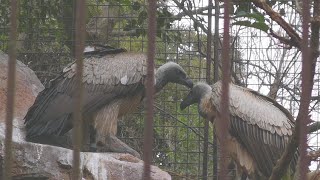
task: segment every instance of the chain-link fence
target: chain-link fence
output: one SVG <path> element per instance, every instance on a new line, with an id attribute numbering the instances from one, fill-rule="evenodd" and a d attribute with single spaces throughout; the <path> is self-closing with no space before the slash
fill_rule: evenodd
<path id="1" fill-rule="evenodd" d="M 230 7 L 231 26 L 230 31 L 230 45 L 231 79 L 236 84 L 253 89 L 275 100 L 285 107 L 296 118 L 298 114 L 301 100 L 302 64 L 301 44 L 297 45 L 288 31 L 280 22 L 274 19 L 268 10 L 261 8 L 257 1 L 250 2 L 234 1 Z M 224 11 L 222 2 L 214 1 L 212 8 L 207 1 L 157 1 L 157 20 L 156 45 L 155 63 L 157 67 L 169 61 L 173 61 L 181 65 L 194 82 L 200 81 L 214 82 L 222 78 L 223 20 Z M 152 153 L 152 163 L 167 171 L 175 179 L 204 179 L 203 175 L 207 174 L 207 180 L 217 176 L 218 157 L 216 140 L 213 128 L 210 123 L 208 137 L 205 136 L 205 120 L 199 116 L 197 105 L 191 106 L 186 110 L 180 110 L 181 99 L 186 96 L 189 90 L 181 85 L 170 84 L 156 95 L 154 106 L 155 110 L 154 119 L 154 141 Z M 52 79 L 58 75 L 66 65 L 74 60 L 76 35 L 75 30 L 76 0 L 67 1 L 25 0 L 19 1 L 17 40 L 17 59 L 28 65 L 45 85 Z M 86 45 L 101 44 L 126 49 L 132 52 L 147 52 L 147 40 L 148 26 L 147 2 L 122 0 L 118 1 L 108 0 L 86 0 L 87 13 L 86 20 Z M 143 154 L 143 140 L 145 109 L 142 104 L 138 110 L 122 119 L 118 124 L 117 136 L 135 150 Z M 302 8 L 299 1 L 267 1 L 266 4 L 275 12 L 277 16 L 286 21 L 297 34 L 302 38 Z M 8 54 L 9 40 L 9 20 L 10 14 L 9 1 L 0 0 L 0 49 Z M 320 121 L 320 82 L 319 58 L 317 58 L 309 113 L 312 121 Z M 308 136 L 308 152 L 317 152 L 319 148 L 318 129 Z M 313 157 L 309 170 L 319 169 L 318 157 Z M 214 37 L 209 38 L 212 50 L 209 57 L 207 43 L 210 30 Z M 208 19 L 208 10 L 212 10 L 212 19 Z M 231 164 L 229 169 L 236 169 Z M 207 27 L 210 20 L 211 28 Z M 208 61 L 211 67 L 207 69 Z M 204 163 L 204 156 L 208 162 Z M 235 174 L 232 170 L 229 175 Z"/>

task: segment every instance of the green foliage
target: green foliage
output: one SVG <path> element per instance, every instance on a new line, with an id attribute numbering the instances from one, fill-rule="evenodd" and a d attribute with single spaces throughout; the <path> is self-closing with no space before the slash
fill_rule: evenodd
<path id="1" fill-rule="evenodd" d="M 19 1 L 18 28 L 18 48 L 17 46 L 19 60 L 30 66 L 36 73 L 42 82 L 45 82 L 56 76 L 66 64 L 72 61 L 71 55 L 73 50 L 74 32 L 73 33 L 74 25 L 74 16 L 75 0 L 66 1 L 62 0 L 33 0 L 29 1 Z M 10 7 L 9 0 L 2 0 L 0 6 L 0 27 L 2 28 L 0 31 L 0 50 L 7 52 L 8 48 L 9 17 Z M 88 17 L 91 17 L 101 13 L 101 6 L 92 6 L 98 2 L 95 0 L 88 0 Z M 97 0 L 101 3 L 105 2 L 105 0 Z"/>
<path id="2" fill-rule="evenodd" d="M 236 22 L 232 23 L 232 25 L 237 25 L 249 27 L 261 30 L 265 32 L 267 32 L 269 29 L 268 25 L 264 22 L 266 21 L 264 17 L 265 16 L 258 12 L 252 13 L 243 11 L 239 11 L 234 17 L 234 18 Z"/>
<path id="3" fill-rule="evenodd" d="M 264 22 L 265 20 L 264 16 L 260 13 L 250 13 L 243 11 L 241 11 L 237 13 L 234 17 L 235 18 L 241 18 L 241 17 L 254 19 L 255 20 L 259 22 Z"/>
<path id="4" fill-rule="evenodd" d="M 5 42 L 8 42 L 9 39 L 7 35 L 3 34 L 0 34 L 0 50 L 3 49 L 8 49 L 8 44 Z"/>
<path id="5" fill-rule="evenodd" d="M 147 21 L 148 15 L 146 7 L 142 4 L 142 2 L 135 1 L 130 4 L 125 10 L 127 11 L 129 10 L 133 11 L 137 14 L 137 18 L 128 19 L 124 19 L 122 23 L 124 23 L 124 31 L 137 30 L 136 37 L 142 36 L 146 36 L 147 33 L 146 29 L 147 25 Z M 173 14 L 169 11 L 167 6 L 163 6 L 165 7 L 158 8 L 157 11 L 157 31 L 156 36 L 160 38 L 164 41 L 169 41 L 173 40 L 176 41 L 181 42 L 180 34 L 179 31 L 171 32 L 173 31 L 168 31 L 173 25 L 173 23 L 176 19 L 173 18 Z"/>
<path id="6" fill-rule="evenodd" d="M 87 16 L 88 18 L 93 17 L 99 15 L 102 11 L 102 6 L 98 6 L 97 3 L 100 4 L 105 3 L 103 2 L 107 2 L 104 0 L 88 0 L 88 4 L 87 8 L 88 8 L 87 10 L 88 16 Z"/>
<path id="7" fill-rule="evenodd" d="M 259 10 L 249 1 L 238 1 L 240 2 L 235 2 L 233 3 L 235 11 L 233 14 L 235 16 L 233 17 L 236 22 L 231 25 L 238 25 L 256 29 L 266 32 L 268 31 L 271 24 L 269 19 L 265 18 L 265 14 Z M 282 1 L 266 0 L 266 3 L 272 7 L 278 7 L 281 5 L 285 4 L 291 6 L 295 3 L 295 1 L 291 2 L 292 1 Z M 280 14 L 286 13 L 280 11 Z M 284 11 L 284 8 L 280 10 Z"/>

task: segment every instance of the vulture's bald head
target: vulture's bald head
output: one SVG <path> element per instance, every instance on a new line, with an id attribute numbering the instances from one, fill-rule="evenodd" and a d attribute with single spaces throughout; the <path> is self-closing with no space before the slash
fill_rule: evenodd
<path id="1" fill-rule="evenodd" d="M 198 82 L 191 90 L 188 95 L 184 98 L 180 105 L 180 109 L 182 110 L 191 105 L 197 103 L 199 103 L 202 98 L 207 94 L 212 92 L 212 88 L 206 83 L 202 82 Z"/>
<path id="2" fill-rule="evenodd" d="M 191 79 L 189 79 L 186 73 L 183 68 L 179 65 L 173 62 L 168 62 L 163 65 L 159 67 L 156 73 L 156 86 L 160 87 L 165 85 L 167 83 L 175 83 L 183 85 L 189 88 L 191 88 L 193 87 L 193 83 Z"/>

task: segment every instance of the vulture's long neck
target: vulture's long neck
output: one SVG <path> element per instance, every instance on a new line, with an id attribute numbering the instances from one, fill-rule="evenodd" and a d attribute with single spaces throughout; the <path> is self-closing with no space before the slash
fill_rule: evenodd
<path id="1" fill-rule="evenodd" d="M 208 113 L 209 114 L 212 114 L 212 112 L 214 109 L 214 107 L 211 101 L 211 98 L 212 90 L 210 86 L 206 86 L 204 89 L 202 89 L 200 97 L 200 101 L 198 103 L 198 111 L 201 116 L 205 118 L 207 118 Z"/>
<path id="2" fill-rule="evenodd" d="M 160 90 L 162 90 L 163 87 L 166 86 L 166 85 L 168 82 L 167 78 L 166 78 L 164 69 L 161 67 L 160 66 L 156 72 L 155 77 L 155 89 L 157 94 Z"/>

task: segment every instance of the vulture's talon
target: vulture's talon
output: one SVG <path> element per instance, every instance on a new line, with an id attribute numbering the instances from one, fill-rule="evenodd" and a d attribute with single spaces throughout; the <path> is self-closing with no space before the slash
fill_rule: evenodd
<path id="1" fill-rule="evenodd" d="M 129 151 L 126 153 L 130 154 L 135 157 L 139 159 L 141 159 L 141 155 L 136 151 L 130 148 L 131 149 L 126 149 Z"/>
<path id="2" fill-rule="evenodd" d="M 90 152 L 97 152 L 98 148 L 97 150 L 97 146 L 93 145 L 95 146 L 91 145 L 89 149 Z"/>
<path id="3" fill-rule="evenodd" d="M 115 136 L 111 135 L 110 135 L 106 137 L 106 143 L 104 144 L 100 142 L 97 143 L 98 147 L 98 152 L 110 152 L 123 153 L 127 153 L 133 155 L 133 156 L 138 158 L 141 159 L 141 157 L 139 153 L 130 147 Z"/>

